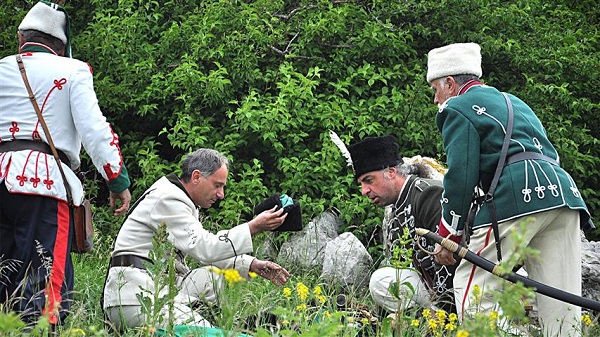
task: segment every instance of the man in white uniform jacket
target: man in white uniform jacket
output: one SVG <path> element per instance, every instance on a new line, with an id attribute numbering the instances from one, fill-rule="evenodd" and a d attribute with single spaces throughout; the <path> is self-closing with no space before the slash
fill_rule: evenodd
<path id="1" fill-rule="evenodd" d="M 115 330 L 146 325 L 146 315 L 137 296 L 153 297 L 155 282 L 146 269 L 149 253 L 153 246 L 153 238 L 162 223 L 166 226 L 169 241 L 177 251 L 177 295 L 174 299 L 175 318 L 173 323 L 203 326 L 212 325 L 191 308 L 190 304 L 200 301 L 214 302 L 222 284 L 221 275 L 214 273 L 210 266 L 226 269 L 235 269 L 244 277 L 248 277 L 248 272 L 252 271 L 278 285 L 285 284 L 290 273 L 274 262 L 260 260 L 246 254 L 253 251 L 252 235 L 265 231 L 274 230 L 282 224 L 287 216 L 281 208 L 264 211 L 248 222 L 214 234 L 205 229 L 199 219 L 199 208 L 209 208 L 216 201 L 224 198 L 224 188 L 226 184 L 229 164 L 226 157 L 211 149 L 199 149 L 186 156 L 182 164 L 182 173 L 180 179 L 173 173 L 159 179 L 139 198 L 130 211 L 117 236 L 105 284 L 103 309 L 108 320 Z M 191 270 L 184 264 L 186 255 L 205 266 Z M 165 296 L 170 289 L 162 289 L 160 295 Z M 163 317 L 167 317 L 168 309 L 165 304 Z"/>
<path id="2" fill-rule="evenodd" d="M 131 197 L 129 190 L 130 181 L 122 159 L 118 137 L 101 112 L 94 89 L 90 65 L 70 57 L 70 39 L 68 17 L 61 6 L 40 1 L 26 15 L 18 28 L 19 54 L 8 56 L 0 61 L 0 304 L 20 313 L 25 321 L 33 324 L 41 314 L 47 314 L 52 325 L 63 323 L 69 311 L 73 287 L 73 268 L 70 256 L 73 216 L 67 195 L 67 182 L 74 206 L 80 205 L 84 197 L 82 185 L 74 172 L 80 165 L 80 153 L 82 144 L 97 169 L 107 183 L 110 191 L 110 203 L 117 216 L 127 212 Z M 17 56 L 21 57 L 29 83 L 50 134 L 45 133 L 31 101 L 18 65 Z M 48 144 L 50 135 L 60 157 L 60 164 L 56 161 Z M 67 181 L 63 178 L 59 169 L 61 164 Z"/>

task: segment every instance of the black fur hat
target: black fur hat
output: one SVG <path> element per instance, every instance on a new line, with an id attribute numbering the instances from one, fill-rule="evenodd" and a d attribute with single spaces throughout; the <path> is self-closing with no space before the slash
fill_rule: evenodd
<path id="1" fill-rule="evenodd" d="M 363 140 L 348 147 L 352 161 L 354 170 L 355 178 L 358 178 L 365 173 L 383 169 L 388 167 L 395 166 L 403 162 L 399 152 L 399 147 L 394 136 L 390 135 L 378 137 L 368 137 Z"/>
<path id="2" fill-rule="evenodd" d="M 254 207 L 254 216 L 255 216 L 266 210 L 271 209 L 277 205 L 277 210 L 282 207 L 284 208 L 284 213 L 288 213 L 286 218 L 282 225 L 275 229 L 274 231 L 298 231 L 302 230 L 302 219 L 301 206 L 299 202 L 294 200 L 292 204 L 286 206 L 282 206 L 281 195 L 279 193 L 275 193 Z"/>

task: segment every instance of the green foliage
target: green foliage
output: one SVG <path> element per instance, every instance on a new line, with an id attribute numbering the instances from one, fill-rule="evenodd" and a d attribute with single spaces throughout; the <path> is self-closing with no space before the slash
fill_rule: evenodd
<path id="1" fill-rule="evenodd" d="M 178 290 L 175 278 L 175 248 L 167 240 L 168 235 L 165 224 L 161 224 L 154 236 L 152 242 L 152 249 L 149 254 L 148 258 L 152 261 L 160 261 L 163 263 L 147 263 L 146 268 L 154 283 L 152 284 L 151 289 L 141 289 L 142 293 L 137 295 L 138 300 L 142 306 L 142 310 L 147 322 L 146 326 L 151 327 L 159 326 L 164 327 L 168 335 L 172 335 L 175 317 L 174 306 L 174 300 Z"/>
<path id="2" fill-rule="evenodd" d="M 29 328 L 26 328 L 26 324 L 21 320 L 19 315 L 12 312 L 4 313 L 4 311 L 0 311 L 0 331 L 2 336 L 12 336 L 35 337 L 49 336 L 51 331 L 48 317 L 43 317 L 33 326 Z"/>
<path id="3" fill-rule="evenodd" d="M 482 45 L 484 82 L 521 97 L 537 112 L 561 158 L 561 162 L 577 183 L 593 215 L 600 211 L 600 124 L 598 82 L 600 9 L 595 1 L 492 0 L 394 1 L 267 0 L 155 1 L 92 1 L 70 0 L 66 5 L 72 20 L 74 56 L 92 64 L 100 106 L 120 137 L 123 154 L 134 184 L 132 190 L 135 199 L 161 175 L 178 171 L 182 155 L 199 147 L 214 147 L 233 161 L 225 199 L 216 208 L 205 211 L 210 219 L 218 219 L 219 227 L 230 227 L 250 218 L 252 206 L 273 192 L 286 193 L 302 203 L 304 223 L 328 208 L 338 210 L 347 230 L 356 234 L 375 256 L 379 251 L 374 238 L 384 212 L 360 195 L 357 183 L 341 155 L 328 137 L 328 130 L 333 130 L 348 144 L 365 137 L 391 133 L 398 137 L 403 156 L 422 155 L 445 160 L 441 139 L 434 122 L 436 110 L 425 77 L 427 51 L 447 43 L 473 41 Z M 95 198 L 101 247 L 110 247 L 120 223 L 104 210 L 109 192 L 88 161 L 84 161 L 90 195 Z M 35 1 L 6 0 L 0 11 L 0 56 L 11 55 L 17 51 L 16 26 Z"/>
<path id="4" fill-rule="evenodd" d="M 135 197 L 163 174 L 177 170 L 181 156 L 200 147 L 212 147 L 226 154 L 233 162 L 227 196 L 222 208 L 207 211 L 211 215 L 221 214 L 224 226 L 231 226 L 240 218 L 249 217 L 252 204 L 274 192 L 286 193 L 303 202 L 305 221 L 327 209 L 337 208 L 347 227 L 366 243 L 374 231 L 382 212 L 359 196 L 356 182 L 328 137 L 328 129 L 336 131 L 347 144 L 365 137 L 390 133 L 397 136 L 404 156 L 425 155 L 444 160 L 440 136 L 433 122 L 436 112 L 426 80 L 426 53 L 434 47 L 453 42 L 475 41 L 482 45 L 485 82 L 517 95 L 535 109 L 559 152 L 563 166 L 574 176 L 593 214 L 600 208 L 600 156 L 597 82 L 599 78 L 598 8 L 589 1 L 459 1 L 265 1 L 150 1 L 122 0 L 113 2 L 68 0 L 67 6 L 73 20 L 73 56 L 88 61 L 95 69 L 95 85 L 103 111 L 121 136 L 122 149 L 134 184 Z M 16 27 L 30 4 L 10 0 L 0 11 L 0 21 L 7 27 Z M 17 49 L 10 29 L 4 29 L 0 53 L 7 56 Z M 100 188 L 97 202 L 102 206 L 106 189 Z"/>

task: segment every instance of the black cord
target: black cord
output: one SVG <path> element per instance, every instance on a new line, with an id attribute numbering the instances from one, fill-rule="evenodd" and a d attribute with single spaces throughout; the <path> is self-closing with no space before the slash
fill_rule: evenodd
<path id="1" fill-rule="evenodd" d="M 235 269 L 235 267 L 238 255 L 236 251 L 233 243 L 228 237 L 229 230 L 228 232 L 219 236 L 219 240 L 222 241 L 229 242 L 232 248 L 234 255 L 233 269 Z"/>

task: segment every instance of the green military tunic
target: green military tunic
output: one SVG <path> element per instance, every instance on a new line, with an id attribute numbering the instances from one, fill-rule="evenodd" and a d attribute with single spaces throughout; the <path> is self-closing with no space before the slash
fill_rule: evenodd
<path id="1" fill-rule="evenodd" d="M 449 99 L 441 105 L 436 118 L 437 125 L 442 134 L 449 169 L 444 178 L 444 190 L 442 202 L 442 223 L 450 233 L 458 236 L 462 235 L 475 188 L 479 185 L 484 191 L 488 190 L 500 156 L 508 119 L 508 108 L 501 92 L 494 88 L 475 82 L 462 89 L 458 96 Z M 581 194 L 571 176 L 559 166 L 548 161 L 535 159 L 518 161 L 505 166 L 494 194 L 499 223 L 509 220 L 561 207 L 567 207 L 581 211 L 583 224 L 589 219 L 589 214 Z M 516 96 L 508 94 L 514 110 L 514 125 L 509 145 L 507 157 L 526 151 L 542 154 L 558 161 L 559 157 L 556 150 L 550 142 L 540 121 L 529 106 Z M 474 219 L 473 228 L 478 228 L 490 225 L 489 203 L 484 203 Z"/>

